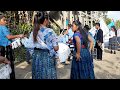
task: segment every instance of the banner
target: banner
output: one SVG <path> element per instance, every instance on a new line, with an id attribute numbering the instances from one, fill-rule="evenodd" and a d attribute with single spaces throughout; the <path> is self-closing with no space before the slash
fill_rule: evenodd
<path id="1" fill-rule="evenodd" d="M 108 23 L 108 27 L 109 29 L 113 26 L 115 26 L 115 24 L 113 20 L 109 25 Z"/>

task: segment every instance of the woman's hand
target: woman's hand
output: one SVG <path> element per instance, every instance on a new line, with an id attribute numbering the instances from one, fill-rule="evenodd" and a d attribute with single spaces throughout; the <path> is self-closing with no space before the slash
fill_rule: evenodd
<path id="1" fill-rule="evenodd" d="M 76 61 L 80 61 L 80 57 L 81 59 L 80 54 L 80 53 L 76 53 Z"/>
<path id="2" fill-rule="evenodd" d="M 89 47 L 90 54 L 91 52 L 94 48 L 94 42 L 91 36 L 89 35 L 88 34 L 88 39 L 90 43 L 90 49 Z"/>
<path id="3" fill-rule="evenodd" d="M 3 63 L 8 64 L 10 64 L 10 62 L 6 57 L 4 61 L 3 62 Z"/>
<path id="4" fill-rule="evenodd" d="M 0 56 L 0 63 L 10 64 L 10 62 L 6 57 Z"/>
<path id="5" fill-rule="evenodd" d="M 93 49 L 88 51 L 90 52 L 91 55 L 93 51 L 94 53 Z"/>
<path id="6" fill-rule="evenodd" d="M 94 46 L 92 49 L 92 52 L 94 52 Z"/>
<path id="7" fill-rule="evenodd" d="M 24 36 L 24 34 L 19 34 L 18 36 L 19 38 L 23 38 Z"/>

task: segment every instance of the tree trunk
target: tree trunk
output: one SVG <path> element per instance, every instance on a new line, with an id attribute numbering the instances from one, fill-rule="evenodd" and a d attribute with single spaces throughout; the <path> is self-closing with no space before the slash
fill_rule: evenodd
<path id="1" fill-rule="evenodd" d="M 19 15 L 17 10 L 15 15 L 16 19 L 16 23 L 18 26 L 19 22 Z"/>
<path id="2" fill-rule="evenodd" d="M 34 17 L 36 13 L 36 11 L 33 11 L 32 20 L 32 27 L 34 24 Z"/>

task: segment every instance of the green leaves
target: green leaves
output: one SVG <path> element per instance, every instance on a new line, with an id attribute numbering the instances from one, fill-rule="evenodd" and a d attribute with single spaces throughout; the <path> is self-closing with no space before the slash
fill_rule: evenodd
<path id="1" fill-rule="evenodd" d="M 111 23 L 112 20 L 110 18 L 106 18 L 105 21 L 107 25 Z"/>
<path id="2" fill-rule="evenodd" d="M 58 36 L 60 33 L 60 28 L 58 27 L 53 23 L 52 22 L 51 27 L 55 32 Z"/>
<path id="3" fill-rule="evenodd" d="M 117 29 L 120 29 L 120 20 L 117 20 L 115 24 Z"/>
<path id="4" fill-rule="evenodd" d="M 11 28 L 11 33 L 15 35 L 16 34 L 24 34 L 25 32 L 30 33 L 33 29 L 32 25 L 31 24 L 23 23 L 25 24 L 19 23 L 19 25 L 16 25 L 12 30 Z"/>
<path id="5" fill-rule="evenodd" d="M 18 24 L 20 25 L 16 25 L 11 29 L 11 33 L 14 35 L 20 34 L 24 34 L 25 32 L 30 33 L 32 31 L 33 27 L 32 28 L 31 24 L 27 24 L 23 23 L 24 24 L 20 23 Z M 18 62 L 25 60 L 26 60 L 26 51 L 25 47 L 21 46 L 23 47 L 19 47 L 14 50 L 15 56 L 15 60 Z"/>

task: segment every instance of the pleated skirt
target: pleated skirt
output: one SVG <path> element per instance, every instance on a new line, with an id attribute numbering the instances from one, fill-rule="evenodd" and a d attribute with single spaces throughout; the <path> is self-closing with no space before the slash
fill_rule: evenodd
<path id="1" fill-rule="evenodd" d="M 72 61 L 71 70 L 71 74 L 70 78 L 73 79 L 95 79 L 94 71 L 93 58 L 89 51 L 90 50 L 83 48 L 85 49 L 81 49 L 81 55 L 82 59 L 81 57 L 80 61 L 76 61 L 76 56 L 75 58 L 76 53 L 74 50 L 74 56 Z"/>
<path id="2" fill-rule="evenodd" d="M 56 62 L 54 58 L 50 57 L 49 52 L 48 50 L 34 50 L 32 57 L 32 79 L 57 79 L 56 66 Z"/>

